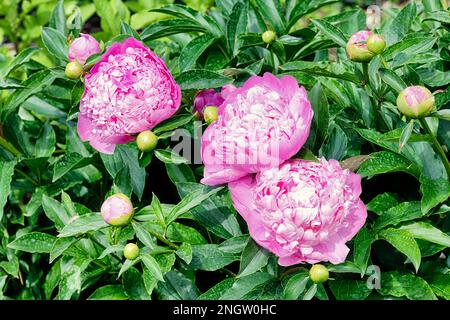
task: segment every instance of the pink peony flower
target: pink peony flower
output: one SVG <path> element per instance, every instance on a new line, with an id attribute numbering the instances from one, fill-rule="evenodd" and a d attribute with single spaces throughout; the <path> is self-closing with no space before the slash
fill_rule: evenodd
<path id="1" fill-rule="evenodd" d="M 79 62 L 82 66 L 90 56 L 101 52 L 100 44 L 97 40 L 90 35 L 81 33 L 79 37 L 74 40 L 71 44 L 69 50 L 69 60 L 72 61 L 77 60 L 75 61 Z"/>
<path id="2" fill-rule="evenodd" d="M 224 100 L 221 94 L 222 93 L 217 92 L 213 89 L 206 89 L 208 90 L 203 90 L 198 93 L 197 94 L 194 100 L 194 112 L 196 112 L 200 115 L 203 115 L 203 109 L 208 106 L 213 106 L 218 107 L 222 104 Z"/>
<path id="3" fill-rule="evenodd" d="M 329 261 L 335 265 L 344 261 L 349 251 L 345 243 L 351 239 L 364 224 L 367 216 L 365 205 L 359 198 L 361 191 L 360 176 L 349 171 L 342 169 L 337 161 L 321 159 L 319 163 L 302 160 L 289 160 L 279 167 L 266 170 L 259 173 L 254 177 L 248 176 L 229 184 L 230 191 L 234 206 L 247 223 L 251 237 L 259 244 L 279 257 L 279 264 L 285 266 L 306 262 L 315 263 L 322 261 Z"/>
<path id="4" fill-rule="evenodd" d="M 265 169 L 279 165 L 299 151 L 307 139 L 313 114 L 305 89 L 298 86 L 297 82 L 293 77 L 285 76 L 280 79 L 267 72 L 263 77 L 253 76 L 240 88 L 228 90 L 225 100 L 218 112 L 218 119 L 205 130 L 202 139 L 202 159 L 205 166 L 204 171 L 204 177 L 201 182 L 208 185 L 214 185 L 226 183 L 240 178 L 250 173 L 255 173 Z"/>
<path id="5" fill-rule="evenodd" d="M 132 38 L 128 38 L 122 44 L 116 43 L 109 48 L 98 63 L 94 65 L 89 75 L 85 79 L 85 90 L 80 103 L 80 111 L 78 117 L 78 132 L 81 139 L 89 142 L 98 152 L 113 154 L 116 145 L 135 140 L 132 135 L 142 131 L 151 129 L 160 122 L 169 118 L 176 112 L 180 104 L 181 98 L 180 89 L 162 60 L 140 42 Z"/>

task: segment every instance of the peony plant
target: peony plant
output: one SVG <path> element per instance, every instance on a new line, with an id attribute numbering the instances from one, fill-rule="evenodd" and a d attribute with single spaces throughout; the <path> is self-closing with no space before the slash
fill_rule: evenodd
<path id="1" fill-rule="evenodd" d="M 448 8 L 444 1 L 386 1 L 383 7 L 371 6 L 366 10 L 351 2 L 254 0 L 250 1 L 170 1 L 147 3 L 140 1 L 51 1 L 10 4 L 0 32 L 6 35 L 0 51 L 0 298 L 65 300 L 106 299 L 151 300 L 252 300 L 256 299 L 293 300 L 400 299 L 423 300 L 449 300 L 450 194 L 449 133 Z M 17 26 L 17 36 L 8 26 Z"/>

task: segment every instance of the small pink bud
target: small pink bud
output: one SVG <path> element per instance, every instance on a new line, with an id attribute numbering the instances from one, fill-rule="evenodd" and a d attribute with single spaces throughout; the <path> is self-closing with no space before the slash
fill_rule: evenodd
<path id="1" fill-rule="evenodd" d="M 420 86 L 410 86 L 405 89 L 401 92 L 397 98 L 397 107 L 401 113 L 412 118 L 420 118 L 428 116 L 432 111 L 435 105 L 435 100 L 433 95 L 427 88 Z"/>
<path id="2" fill-rule="evenodd" d="M 197 94 L 194 100 L 194 113 L 197 113 L 202 119 L 203 115 L 203 109 L 207 106 L 219 106 L 223 103 L 224 99 L 221 94 L 222 93 L 217 92 L 213 89 L 207 89 L 199 92 Z"/>
<path id="3" fill-rule="evenodd" d="M 129 198 L 125 195 L 121 193 L 117 193 L 107 198 L 104 202 L 101 207 L 101 215 L 105 222 L 113 226 L 122 226 L 126 225 L 130 222 L 132 218 L 134 213 L 134 209 L 132 204 Z"/>
<path id="4" fill-rule="evenodd" d="M 348 42 L 346 47 L 348 56 L 350 60 L 357 62 L 369 62 L 375 55 L 374 53 L 368 50 L 367 43 L 368 38 L 372 35 L 372 31 L 360 31 L 351 36 Z"/>
<path id="5" fill-rule="evenodd" d="M 91 36 L 87 34 L 80 34 L 80 37 L 76 38 L 71 44 L 69 50 L 69 61 L 74 61 L 75 60 L 81 64 L 84 65 L 86 61 L 89 57 L 93 55 L 101 52 L 100 44 L 96 39 Z"/>

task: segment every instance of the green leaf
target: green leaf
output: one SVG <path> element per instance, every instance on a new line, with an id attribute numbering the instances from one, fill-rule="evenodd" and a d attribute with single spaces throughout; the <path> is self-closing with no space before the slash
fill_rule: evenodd
<path id="1" fill-rule="evenodd" d="M 141 261 L 141 258 L 139 257 L 133 260 L 126 259 L 124 263 L 122 265 L 119 271 L 117 278 L 119 278 L 127 271 L 136 264 Z"/>
<path id="2" fill-rule="evenodd" d="M 373 226 L 374 230 L 379 230 L 388 226 L 392 225 L 394 226 L 402 222 L 417 219 L 423 217 L 423 212 L 422 214 L 420 202 L 416 201 L 411 202 L 404 202 L 390 208 L 385 212 L 383 212 L 380 216 L 375 222 Z"/>
<path id="3" fill-rule="evenodd" d="M 176 115 L 159 124 L 152 130 L 154 134 L 158 135 L 159 134 L 163 132 L 171 131 L 189 123 L 194 117 L 194 116 L 190 114 L 191 115 Z"/>
<path id="4" fill-rule="evenodd" d="M 220 188 L 215 188 L 207 192 L 203 189 L 198 189 L 190 193 L 183 198 L 171 211 L 168 215 L 166 221 L 167 219 L 167 225 L 174 221 L 183 214 L 188 212 L 194 208 L 199 205 L 204 201 L 223 189 L 222 187 L 218 187 Z"/>
<path id="5" fill-rule="evenodd" d="M 100 155 L 102 159 L 106 169 L 111 176 L 111 177 L 115 178 L 120 171 L 124 167 L 129 171 L 129 175 L 131 178 L 131 182 L 134 194 L 135 193 L 141 200 L 145 186 L 146 173 L 145 168 L 140 167 L 139 162 L 139 154 L 138 150 L 130 145 L 117 145 L 115 151 L 113 155 L 102 154 Z"/>
<path id="6" fill-rule="evenodd" d="M 37 158 L 40 157 L 51 157 L 56 148 L 55 149 L 56 140 L 56 136 L 55 132 L 52 127 L 48 122 L 46 122 L 43 127 L 37 141 L 36 140 L 35 151 L 35 155 Z"/>
<path id="7" fill-rule="evenodd" d="M 262 15 L 271 26 L 274 31 L 278 34 L 282 34 L 285 29 L 285 25 L 278 6 L 277 6 L 275 1 L 259 0 L 255 0 L 256 8 L 260 11 Z"/>
<path id="8" fill-rule="evenodd" d="M 110 245 L 112 246 L 107 246 L 103 251 L 98 257 L 99 260 L 104 258 L 112 253 L 119 252 L 123 252 L 124 248 L 124 245 Z"/>
<path id="9" fill-rule="evenodd" d="M 308 95 L 314 115 L 310 136 L 313 136 L 314 141 L 312 145 L 314 151 L 321 146 L 325 139 L 328 131 L 329 121 L 329 108 L 327 98 L 321 86 L 320 82 L 317 82 L 311 90 Z"/>
<path id="10" fill-rule="evenodd" d="M 153 239 L 153 238 L 149 232 L 143 228 L 140 224 L 133 221 L 132 224 L 134 230 L 138 239 L 147 247 L 152 248 L 155 246 L 155 242 Z"/>
<path id="11" fill-rule="evenodd" d="M 344 34 L 336 27 L 330 23 L 324 20 L 312 20 L 313 24 L 327 37 L 333 41 L 337 44 L 342 47 L 346 47 L 347 41 L 347 40 Z"/>
<path id="12" fill-rule="evenodd" d="M 391 193 L 386 192 L 378 195 L 371 200 L 366 206 L 367 210 L 375 213 L 379 215 L 383 214 L 386 211 L 400 203 L 398 197 L 395 195 Z"/>
<path id="13" fill-rule="evenodd" d="M 174 19 L 170 20 L 165 20 L 154 23 L 144 29 L 141 33 L 141 37 L 143 41 L 148 41 L 180 33 L 195 32 L 204 32 L 207 30 L 202 26 L 198 24 L 198 23 L 188 19 Z"/>
<path id="14" fill-rule="evenodd" d="M 287 300 L 297 300 L 299 297 L 304 291 L 305 290 L 309 280 L 309 275 L 307 271 L 303 271 L 305 272 L 298 273 L 291 277 L 287 283 L 284 290 L 284 299 Z"/>
<path id="15" fill-rule="evenodd" d="M 399 152 L 400 152 L 407 143 L 410 138 L 414 127 L 414 123 L 415 123 L 414 119 L 411 119 L 409 123 L 407 125 L 403 130 L 399 141 L 399 148 L 398 146 Z"/>
<path id="16" fill-rule="evenodd" d="M 58 238 L 54 243 L 50 252 L 50 257 L 49 262 L 51 263 L 59 257 L 76 242 L 79 240 L 75 238 Z"/>
<path id="17" fill-rule="evenodd" d="M 50 70 L 43 70 L 32 74 L 28 79 L 20 84 L 25 88 L 19 90 L 15 90 L 8 98 L 1 110 L 1 116 L 2 120 L 5 120 L 7 115 L 11 113 L 16 111 L 19 106 L 23 103 L 31 96 L 40 92 L 54 81 L 56 77 Z"/>
<path id="18" fill-rule="evenodd" d="M 188 163 L 188 159 L 184 158 L 184 157 L 179 155 L 174 152 L 169 150 L 168 150 L 159 149 L 155 150 L 155 156 L 161 161 L 165 163 L 176 164 L 183 164 Z"/>
<path id="19" fill-rule="evenodd" d="M 141 254 L 141 259 L 144 265 L 156 279 L 163 282 L 165 281 L 160 267 L 158 263 L 155 259 L 154 257 L 149 254 Z"/>
<path id="20" fill-rule="evenodd" d="M 233 278 L 228 278 L 218 283 L 199 296 L 198 295 L 197 300 L 217 300 L 228 290 L 233 286 L 235 279 Z"/>
<path id="21" fill-rule="evenodd" d="M 340 79 L 350 81 L 355 83 L 359 83 L 359 79 L 353 72 L 348 70 L 345 66 L 339 63 L 332 63 L 321 61 L 291 61 L 284 64 L 279 68 L 285 72 L 285 73 L 290 74 L 300 72 L 309 76 L 322 76 L 332 78 Z"/>
<path id="22" fill-rule="evenodd" d="M 200 232 L 193 228 L 176 222 L 174 222 L 168 226 L 166 233 L 168 239 L 172 241 L 181 242 L 185 242 L 193 245 L 196 244 L 206 244 L 207 242 Z"/>
<path id="23" fill-rule="evenodd" d="M 435 300 L 437 299 L 432 290 L 428 284 L 425 280 L 419 277 L 412 274 L 406 273 L 401 273 L 397 271 L 390 272 L 381 272 L 381 287 L 377 289 L 380 294 L 385 295 L 390 295 L 396 297 L 401 297 L 405 296 L 411 300 Z"/>
<path id="24" fill-rule="evenodd" d="M 305 300 L 312 300 L 312 299 L 315 295 L 317 292 L 317 284 L 313 283 L 311 287 L 307 290 L 302 299 Z"/>
<path id="25" fill-rule="evenodd" d="M 259 246 L 251 239 L 249 239 L 247 245 L 242 253 L 240 261 L 240 266 L 239 270 L 238 277 L 243 277 L 254 273 L 258 271 L 262 268 L 268 263 L 269 255 L 268 251 L 263 248 Z"/>
<path id="26" fill-rule="evenodd" d="M 227 290 L 220 296 L 219 300 L 240 300 L 248 293 L 258 286 L 273 280 L 273 276 L 267 273 L 259 272 L 237 279 L 231 287 Z"/>
<path id="27" fill-rule="evenodd" d="M 129 298 L 128 297 L 125 293 L 123 287 L 120 285 L 106 285 L 96 289 L 87 299 L 90 300 L 126 300 Z"/>
<path id="28" fill-rule="evenodd" d="M 448 274 L 441 274 L 433 275 L 429 280 L 428 278 L 428 282 L 430 286 L 436 295 L 446 300 L 450 300 L 450 274 L 446 273 Z"/>
<path id="29" fill-rule="evenodd" d="M 434 243 L 442 245 L 450 248 L 450 236 L 444 233 L 440 230 L 427 223 L 423 222 L 412 223 L 407 225 L 401 226 L 400 229 L 407 231 L 412 234 L 415 238 L 425 240 Z"/>
<path id="30" fill-rule="evenodd" d="M 38 48 L 26 48 L 14 57 L 14 59 L 10 62 L 8 66 L 3 72 L 3 79 L 6 79 L 9 75 L 9 74 L 22 65 L 30 61 L 30 60 L 33 56 L 35 54 L 41 50 Z"/>
<path id="31" fill-rule="evenodd" d="M 165 275 L 166 282 L 162 283 L 158 285 L 158 292 L 162 300 L 194 300 L 198 297 L 199 292 L 193 281 L 181 273 L 176 270 L 172 270 Z"/>
<path id="32" fill-rule="evenodd" d="M 188 165 L 184 164 L 177 164 L 167 163 L 165 164 L 167 172 L 167 173 L 170 179 L 174 184 L 182 182 L 196 182 L 195 177 L 192 171 L 192 170 Z"/>
<path id="33" fill-rule="evenodd" d="M 337 300 L 365 300 L 371 293 L 372 289 L 368 288 L 366 281 L 362 280 L 338 279 L 333 281 L 329 281 L 330 288 Z"/>
<path id="34" fill-rule="evenodd" d="M 385 36 L 387 44 L 391 45 L 400 41 L 409 30 L 415 18 L 417 17 L 416 12 L 416 5 L 413 1 L 403 8 L 391 22 L 389 26 L 388 30 Z"/>
<path id="35" fill-rule="evenodd" d="M 222 196 L 217 193 L 216 194 L 205 200 L 198 206 L 192 209 L 191 212 L 195 219 L 208 228 L 211 232 L 220 237 L 226 239 L 230 238 L 234 236 L 238 236 L 242 234 L 239 224 L 231 207 L 231 201 L 226 196 Z M 211 188 L 201 184 L 185 182 L 187 183 L 177 183 L 176 186 L 181 197 L 183 197 L 190 193 L 199 189 L 203 189 L 202 193 L 210 192 Z"/>
<path id="36" fill-rule="evenodd" d="M 287 10 L 287 14 L 286 15 L 289 22 L 286 31 L 289 31 L 290 28 L 299 21 L 300 18 L 304 16 L 317 10 L 323 6 L 326 6 L 333 3 L 339 2 L 339 0 L 311 0 L 309 1 L 301 1 L 291 2 L 296 5 L 291 10 Z"/>
<path id="37" fill-rule="evenodd" d="M 66 38 L 63 33 L 55 29 L 47 27 L 43 27 L 41 33 L 41 37 L 43 42 L 49 53 L 59 60 L 63 62 L 68 62 L 68 52 L 69 48 L 68 47 Z"/>
<path id="38" fill-rule="evenodd" d="M 379 71 L 381 77 L 384 82 L 390 86 L 394 90 L 396 94 L 400 93 L 403 89 L 407 87 L 406 83 L 393 71 L 389 69 L 380 68 Z"/>
<path id="39" fill-rule="evenodd" d="M 194 68 L 197 60 L 205 51 L 207 49 L 216 41 L 215 37 L 209 33 L 205 34 L 195 38 L 186 45 L 182 50 L 180 54 L 179 62 L 180 66 L 180 71 L 182 72 Z"/>
<path id="40" fill-rule="evenodd" d="M 341 160 L 345 155 L 348 143 L 348 139 L 345 133 L 341 128 L 341 127 L 334 123 L 330 127 L 329 134 L 326 143 L 324 143 L 319 151 L 320 155 L 328 159 L 332 159 Z"/>
<path id="41" fill-rule="evenodd" d="M 67 153 L 57 161 L 54 166 L 52 182 L 56 181 L 72 170 L 84 167 L 91 163 L 91 158 L 86 158 L 81 155 L 77 153 Z"/>
<path id="42" fill-rule="evenodd" d="M 180 86 L 182 90 L 196 90 L 212 88 L 218 88 L 233 82 L 233 79 L 225 76 L 219 73 L 211 71 L 204 69 L 194 69 L 182 73 L 177 76 L 175 80 Z"/>
<path id="43" fill-rule="evenodd" d="M 373 231 L 363 227 L 357 234 L 354 240 L 353 257 L 355 265 L 358 267 L 361 273 L 361 276 L 365 274 L 367 266 L 371 251 L 371 246 L 374 241 L 377 240 L 377 235 Z"/>
<path id="44" fill-rule="evenodd" d="M 58 230 L 59 229 L 63 227 L 67 224 L 70 219 L 69 215 L 63 206 L 56 200 L 51 198 L 44 194 L 42 197 L 42 205 L 45 213 L 48 218 L 55 223 L 55 224 Z"/>
<path id="45" fill-rule="evenodd" d="M 64 10 L 64 0 L 58 0 L 57 4 L 51 14 L 49 23 L 49 27 L 50 27 L 59 31 L 63 36 L 66 32 L 66 22 Z"/>
<path id="46" fill-rule="evenodd" d="M 125 272 L 122 277 L 122 282 L 125 293 L 130 300 L 150 300 L 151 297 L 146 289 L 141 272 L 136 269 L 137 268 L 132 267 Z"/>
<path id="47" fill-rule="evenodd" d="M 443 109 L 441 110 L 440 110 L 429 115 L 432 117 L 436 117 L 447 121 L 450 121 L 450 109 Z"/>
<path id="48" fill-rule="evenodd" d="M 19 278 L 19 259 L 17 258 L 18 257 L 14 255 L 8 260 L 10 261 L 1 261 L 0 264 L 0 269 L 2 269 L 8 274 L 16 278 Z M 0 292 L 1 290 L 1 284 L 0 286 Z"/>
<path id="49" fill-rule="evenodd" d="M 10 192 L 10 187 L 12 179 L 14 172 L 14 168 L 16 164 L 15 160 L 11 161 L 0 161 L 0 223 L 4 213 L 4 208 L 8 200 Z"/>
<path id="50" fill-rule="evenodd" d="M 51 249 L 57 238 L 49 234 L 38 232 L 32 232 L 23 235 L 16 239 L 12 242 L 8 244 L 8 248 L 27 252 L 32 253 L 50 253 Z"/>
<path id="51" fill-rule="evenodd" d="M 190 264 L 192 260 L 192 246 L 188 243 L 183 243 L 176 252 L 176 253 L 186 264 Z"/>
<path id="52" fill-rule="evenodd" d="M 162 207 L 160 202 L 156 195 L 153 192 L 152 194 L 152 198 L 151 207 L 161 225 L 164 227 L 166 226 L 166 223 Z"/>
<path id="53" fill-rule="evenodd" d="M 236 2 L 233 8 L 226 27 L 226 38 L 228 42 L 229 49 L 233 56 L 236 56 L 239 50 L 240 46 L 240 40 L 239 36 L 245 33 L 247 28 L 248 20 L 248 7 L 246 2 Z"/>
<path id="54" fill-rule="evenodd" d="M 407 173 L 416 174 L 417 169 L 415 167 L 411 162 L 402 156 L 392 152 L 388 151 L 382 151 L 380 152 L 372 153 L 367 160 L 362 163 L 357 173 L 363 177 L 368 177 L 385 173 L 402 171 Z"/>
<path id="55" fill-rule="evenodd" d="M 416 242 L 411 234 L 407 231 L 390 228 L 383 230 L 379 233 L 379 236 L 388 242 L 399 251 L 406 255 L 410 259 L 414 266 L 417 273 L 420 266 L 421 260 L 421 253 L 419 248 Z"/>
<path id="56" fill-rule="evenodd" d="M 219 246 L 215 244 L 206 244 L 202 245 L 192 245 L 192 260 L 188 269 L 195 270 L 215 271 L 233 262 L 239 260 L 239 256 L 235 254 L 226 252 L 220 250 Z"/>
<path id="57" fill-rule="evenodd" d="M 99 213 L 91 213 L 82 215 L 65 226 L 61 231 L 57 237 L 67 237 L 79 235 L 98 230 L 109 226 L 103 219 Z"/>

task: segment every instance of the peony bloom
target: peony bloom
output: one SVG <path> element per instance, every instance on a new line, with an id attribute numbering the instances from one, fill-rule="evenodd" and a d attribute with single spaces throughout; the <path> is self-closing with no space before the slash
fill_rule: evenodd
<path id="1" fill-rule="evenodd" d="M 113 226 L 123 226 L 128 224 L 131 220 L 134 214 L 134 209 L 132 204 L 129 198 L 123 194 L 119 193 L 111 196 L 106 199 L 103 203 L 101 207 L 101 214 L 104 221 L 109 224 Z"/>
<path id="2" fill-rule="evenodd" d="M 415 118 L 419 118 L 427 116 L 431 113 L 435 106 L 435 100 L 433 95 L 427 88 L 420 86 L 411 86 L 406 88 L 401 92 L 397 98 L 397 106 L 401 113 L 410 117 Z"/>
<path id="3" fill-rule="evenodd" d="M 204 171 L 204 177 L 201 182 L 208 185 L 216 185 L 226 183 L 240 178 L 250 173 L 255 173 L 267 168 L 277 166 L 297 153 L 306 141 L 308 136 L 313 113 L 304 88 L 298 86 L 297 82 L 293 77 L 285 76 L 280 79 L 267 72 L 263 77 L 255 76 L 246 81 L 243 87 L 228 91 L 224 102 L 218 112 L 218 119 L 205 130 L 202 139 L 202 159 L 205 166 Z"/>
<path id="4" fill-rule="evenodd" d="M 369 37 L 373 34 L 371 31 L 359 31 L 352 35 L 349 40 L 346 47 L 348 56 L 352 61 L 361 62 L 369 62 L 375 55 L 374 53 L 368 50 L 367 45 L 367 41 Z"/>
<path id="5" fill-rule="evenodd" d="M 92 55 L 100 53 L 101 51 L 100 45 L 98 41 L 90 35 L 81 33 L 79 37 L 74 40 L 70 45 L 69 52 L 69 60 L 72 61 L 76 60 L 78 62 L 82 65 L 84 65 L 87 59 Z"/>
<path id="6" fill-rule="evenodd" d="M 217 92 L 213 89 L 206 89 L 208 90 L 203 90 L 198 93 L 197 94 L 194 100 L 194 112 L 196 112 L 200 115 L 202 116 L 203 114 L 203 109 L 208 106 L 213 106 L 218 107 L 223 103 L 224 99 L 221 94 L 222 93 Z"/>
<path id="7" fill-rule="evenodd" d="M 162 60 L 140 42 L 132 38 L 128 38 L 122 44 L 116 43 L 109 48 L 98 63 L 94 65 L 89 75 L 85 79 L 85 90 L 80 103 L 80 111 L 78 117 L 78 132 L 81 139 L 90 143 L 99 152 L 110 154 L 114 152 L 115 145 L 125 143 L 135 139 L 132 135 L 145 130 L 149 130 L 162 121 L 171 117 L 177 110 L 180 104 L 181 96 L 180 89 Z"/>
<path id="8" fill-rule="evenodd" d="M 360 176 L 348 170 L 343 170 L 337 161 L 321 159 L 319 163 L 302 160 L 289 160 L 279 167 L 260 172 L 254 177 L 248 176 L 229 184 L 231 195 L 235 208 L 246 221 L 248 225 L 251 237 L 259 244 L 279 257 L 279 264 L 285 266 L 306 262 L 315 263 L 322 261 L 329 261 L 335 265 L 344 261 L 349 251 L 345 243 L 351 239 L 364 224 L 367 216 L 365 205 L 359 198 L 361 191 Z"/>

